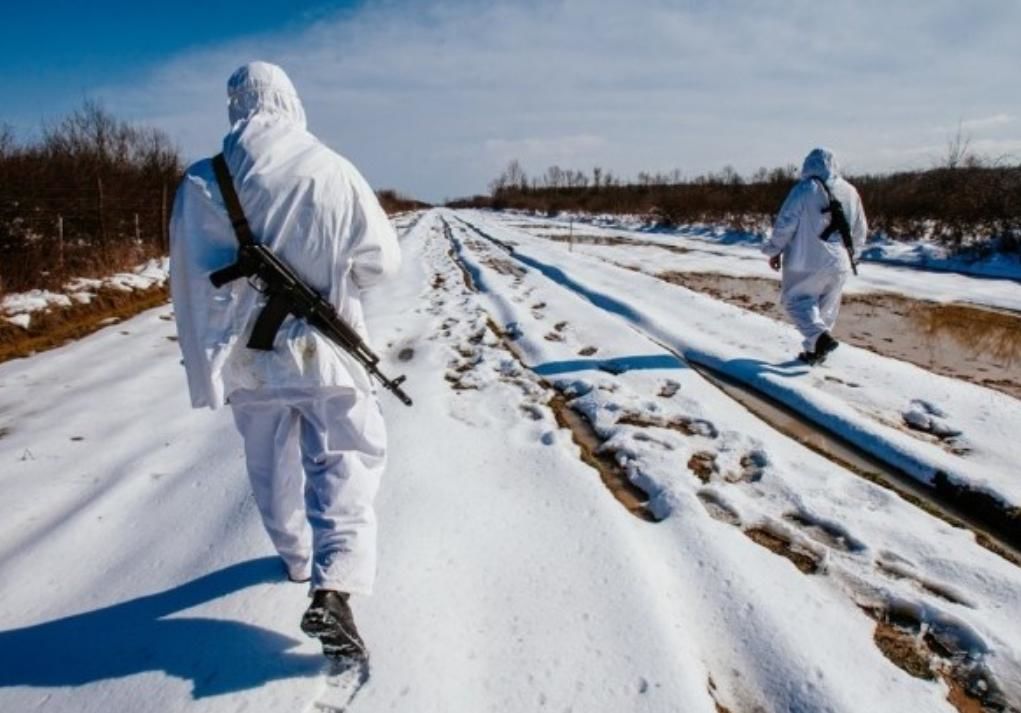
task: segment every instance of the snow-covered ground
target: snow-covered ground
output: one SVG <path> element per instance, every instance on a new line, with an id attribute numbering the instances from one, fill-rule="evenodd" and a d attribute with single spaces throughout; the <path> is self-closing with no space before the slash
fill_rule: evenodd
<path id="1" fill-rule="evenodd" d="M 486 212 L 479 215 L 538 236 L 555 237 L 565 241 L 572 235 L 579 236 L 572 251 L 612 259 L 620 264 L 653 273 L 670 270 L 716 273 L 738 277 L 752 276 L 779 281 L 779 275 L 770 269 L 760 251 L 761 240 L 752 235 L 729 232 L 710 226 L 690 226 L 668 231 L 646 229 L 638 218 L 621 218 L 575 215 L 552 219 L 516 213 L 504 214 Z M 946 302 L 966 302 L 1021 312 L 1021 262 L 1004 256 L 973 264 L 945 256 L 942 262 L 931 256 L 940 249 L 925 243 L 870 243 L 858 277 L 848 283 L 848 293 L 890 292 L 912 298 Z M 599 238 L 625 242 L 627 246 L 594 244 Z M 887 258 L 877 259 L 881 248 L 886 251 Z"/>
<path id="2" fill-rule="evenodd" d="M 407 372 L 413 409 L 383 396 L 393 450 L 380 499 L 380 573 L 376 594 L 353 604 L 373 657 L 371 677 L 351 706 L 351 711 L 954 711 L 943 676 L 914 677 L 883 655 L 918 647 L 923 669 L 952 670 L 992 705 L 1021 702 L 1021 569 L 977 544 L 970 532 L 954 528 L 777 433 L 718 391 L 675 355 L 697 354 L 725 365 L 738 357 L 775 365 L 777 357 L 754 337 L 776 339 L 775 323 L 523 233 L 490 215 L 434 211 L 401 219 L 405 260 L 400 279 L 368 295 L 368 321 L 389 373 Z M 302 586 L 287 583 L 259 523 L 229 413 L 190 411 L 169 309 L 163 306 L 52 352 L 0 365 L 0 575 L 0 711 L 313 711 L 323 685 L 318 647 L 301 636 L 296 624 L 307 601 Z M 840 391 L 794 369 L 760 370 L 819 410 L 860 426 L 877 445 L 929 463 L 944 457 L 882 421 L 924 394 L 969 438 L 970 461 L 946 461 L 960 477 L 1013 498 L 1012 462 L 988 431 L 1021 424 L 1014 401 L 848 349 L 827 369 L 849 383 L 882 382 Z M 610 454 L 649 495 L 656 523 L 634 517 L 614 499 L 549 407 L 556 393 L 588 417 Z M 484 235 L 517 244 L 514 257 Z"/>
<path id="3" fill-rule="evenodd" d="M 922 368 L 846 345 L 834 355 L 823 369 L 811 369 L 791 358 L 798 340 L 790 326 L 680 287 L 663 283 L 650 274 L 621 268 L 568 245 L 536 238 L 496 214 L 470 213 L 469 218 L 485 235 L 513 249 L 515 263 L 532 266 L 572 292 L 581 294 L 682 355 L 747 383 L 924 482 L 932 482 L 940 472 L 951 481 L 991 494 L 1013 507 L 1021 506 L 1021 469 L 1013 436 L 1021 427 L 1021 401 L 983 387 L 928 372 Z M 938 278 L 970 279 L 957 275 L 928 275 L 931 284 Z M 624 261 L 636 248 L 617 246 Z M 934 431 L 957 432 L 952 438 L 940 438 Z M 920 416 L 928 417 L 927 428 L 919 430 Z M 671 259 L 685 262 L 689 253 L 681 253 Z M 661 270 L 671 257 L 661 257 Z M 760 257 L 755 263 L 768 270 Z"/>
<path id="4" fill-rule="evenodd" d="M 862 258 L 863 262 L 908 267 L 916 270 L 957 273 L 970 276 L 1019 281 L 1021 277 L 1021 257 L 1000 252 L 980 253 L 969 252 L 955 253 L 947 247 L 929 239 L 893 240 L 883 235 L 874 235 L 870 237 Z M 574 225 L 587 231 L 589 227 L 664 238 L 672 242 L 678 238 L 684 241 L 695 240 L 718 245 L 741 245 L 758 250 L 764 239 L 761 233 L 735 231 L 711 224 L 692 224 L 668 228 L 659 225 L 648 216 L 631 214 L 616 215 L 565 211 L 552 218 L 526 211 L 509 211 L 506 213 L 522 220 L 568 227 Z M 768 224 L 762 227 L 768 230 Z"/>
<path id="5" fill-rule="evenodd" d="M 60 292 L 36 289 L 27 292 L 6 294 L 0 302 L 0 318 L 24 328 L 29 328 L 34 313 L 67 308 L 77 304 L 89 304 L 100 290 L 109 289 L 125 292 L 145 290 L 165 284 L 169 276 L 169 261 L 166 257 L 150 260 L 129 272 L 117 273 L 102 279 L 77 277 L 67 281 Z"/>

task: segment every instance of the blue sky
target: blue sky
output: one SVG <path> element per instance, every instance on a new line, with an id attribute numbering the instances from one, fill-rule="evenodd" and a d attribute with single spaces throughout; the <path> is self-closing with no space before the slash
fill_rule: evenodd
<path id="1" fill-rule="evenodd" d="M 5 102 L 0 118 L 25 130 L 37 128 L 40 118 L 48 118 L 78 104 L 99 86 L 137 82 L 154 66 L 176 54 L 192 49 L 221 43 L 240 37 L 254 37 L 298 29 L 326 16 L 342 16 L 358 6 L 355 0 L 292 2 L 285 0 L 222 0 L 148 3 L 135 0 L 99 0 L 95 2 L 51 0 L 30 2 L 5 3 L 0 31 L 0 75 L 3 79 Z"/>
<path id="2" fill-rule="evenodd" d="M 224 84 L 233 69 L 252 58 L 273 61 L 287 69 L 305 102 L 311 130 L 358 165 L 375 186 L 391 186 L 431 200 L 482 191 L 510 158 L 519 158 L 529 172 L 541 172 L 551 164 L 588 170 L 598 165 L 624 176 L 675 168 L 690 176 L 730 164 L 747 174 L 759 167 L 796 163 L 815 145 L 829 145 L 852 171 L 884 171 L 932 165 L 945 152 L 947 141 L 961 123 L 977 152 L 1005 162 L 1021 163 L 1021 100 L 1015 76 L 1021 64 L 1021 3 L 1011 0 L 965 3 L 954 0 L 789 0 L 783 3 L 731 0 L 365 0 L 361 2 L 130 3 L 19 3 L 7 9 L 0 31 L 0 67 L 5 96 L 0 118 L 25 135 L 90 97 L 126 119 L 164 127 L 190 160 L 214 153 L 226 127 Z"/>

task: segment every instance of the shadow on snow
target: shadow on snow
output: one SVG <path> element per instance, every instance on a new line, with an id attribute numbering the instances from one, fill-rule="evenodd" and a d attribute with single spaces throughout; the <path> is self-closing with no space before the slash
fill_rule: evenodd
<path id="1" fill-rule="evenodd" d="M 657 355 L 629 356 L 604 359 L 580 359 L 549 362 L 535 366 L 532 371 L 541 376 L 551 376 L 574 372 L 592 370 L 598 370 L 616 374 L 637 370 L 674 369 L 688 368 L 686 364 L 675 356 L 667 354 Z"/>
<path id="2" fill-rule="evenodd" d="M 93 611 L 18 629 L 0 631 L 0 688 L 15 686 L 51 687 L 76 686 L 147 672 L 161 671 L 173 677 L 192 680 L 192 696 L 200 698 L 258 687 L 272 680 L 319 675 L 322 656 L 287 652 L 300 642 L 279 633 L 233 620 L 171 617 L 176 613 L 256 585 L 279 581 L 282 574 L 278 558 L 260 558 L 233 565 L 165 591 Z"/>

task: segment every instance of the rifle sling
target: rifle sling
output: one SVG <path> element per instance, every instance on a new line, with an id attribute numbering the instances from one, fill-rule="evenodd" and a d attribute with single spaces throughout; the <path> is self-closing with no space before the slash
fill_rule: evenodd
<path id="1" fill-rule="evenodd" d="M 236 237 L 239 244 L 243 246 L 255 244 L 255 239 L 243 210 L 228 167 L 224 155 L 219 152 L 212 160 L 215 176 Z"/>
<path id="2" fill-rule="evenodd" d="M 820 239 L 827 241 L 834 232 L 838 232 L 838 228 L 836 224 L 836 217 L 833 212 L 834 202 L 839 206 L 842 213 L 843 211 L 843 206 L 833 195 L 826 183 L 819 176 L 812 176 L 811 179 L 815 181 L 822 187 L 826 194 L 827 198 L 827 205 L 821 212 L 831 214 L 831 219 L 829 224 L 820 235 Z"/>

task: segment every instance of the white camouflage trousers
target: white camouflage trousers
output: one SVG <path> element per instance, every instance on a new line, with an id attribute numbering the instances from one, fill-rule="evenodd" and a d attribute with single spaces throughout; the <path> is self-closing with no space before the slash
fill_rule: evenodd
<path id="1" fill-rule="evenodd" d="M 836 322 L 840 307 L 843 286 L 847 278 L 847 273 L 839 272 L 789 272 L 785 270 L 782 277 L 782 288 L 781 299 L 784 307 L 792 321 L 803 337 L 802 347 L 808 353 L 814 351 L 817 339 L 824 332 L 831 332 Z"/>
<path id="2" fill-rule="evenodd" d="M 294 579 L 311 574 L 311 589 L 330 589 L 355 594 L 371 594 L 376 571 L 376 521 L 373 505 L 386 460 L 386 431 L 376 396 L 350 391 L 282 391 L 244 390 L 233 393 L 229 400 L 237 427 L 244 440 L 247 469 L 257 506 L 271 540 Z"/>

